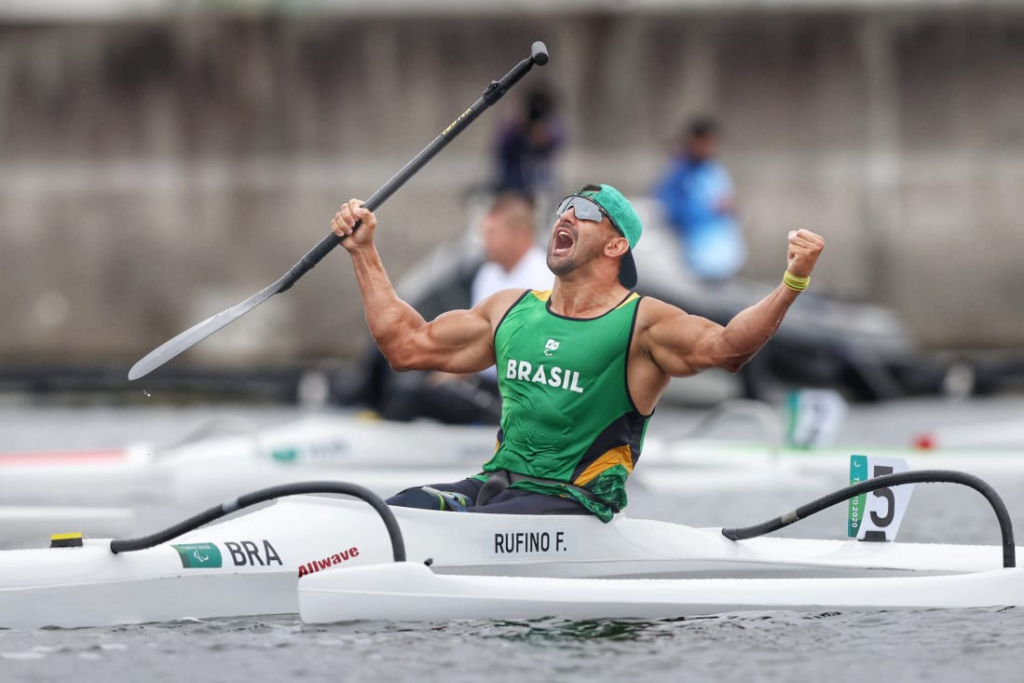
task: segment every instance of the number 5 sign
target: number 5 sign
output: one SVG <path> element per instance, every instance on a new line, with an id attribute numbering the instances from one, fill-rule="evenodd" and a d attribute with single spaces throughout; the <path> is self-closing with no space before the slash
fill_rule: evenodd
<path id="1" fill-rule="evenodd" d="M 868 531 L 883 532 L 885 540 L 891 541 L 895 539 L 914 488 L 912 483 L 889 488 L 884 488 L 849 499 L 848 536 L 863 540 Z M 905 460 L 896 458 L 882 458 L 859 455 L 852 455 L 850 463 L 850 481 L 851 485 L 879 476 L 906 471 L 908 467 Z"/>

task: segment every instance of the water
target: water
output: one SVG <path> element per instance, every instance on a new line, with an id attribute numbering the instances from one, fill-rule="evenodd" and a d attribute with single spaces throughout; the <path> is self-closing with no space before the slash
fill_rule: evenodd
<path id="1" fill-rule="evenodd" d="M 554 619 L 519 622 L 476 621 L 410 625 L 370 622 L 309 628 L 291 617 L 185 622 L 99 629 L 0 632 L 0 673 L 5 681 L 88 681 L 137 680 L 176 683 L 182 680 L 223 681 L 442 681 L 449 683 L 489 681 L 557 680 L 563 683 L 634 680 L 717 681 L 909 681 L 1019 680 L 1019 644 L 1024 633 L 1024 610 L 963 610 L 857 614 L 739 613 L 672 621 L 569 621 Z"/>
<path id="2" fill-rule="evenodd" d="M 526 680 L 593 683 L 629 680 L 746 682 L 753 681 L 917 681 L 961 683 L 964 679 L 1020 680 L 1018 645 L 1024 637 L 1024 609 L 926 610 L 859 613 L 745 612 L 667 621 L 481 621 L 410 624 L 368 622 L 324 627 L 303 625 L 293 616 L 193 621 L 108 628 L 0 631 L 0 681 L 106 683 L 111 680 L 276 682 L 281 681 L 421 681 L 515 683 Z M 0 409 L 0 450 L 104 447 L 138 439 L 167 440 L 214 412 L 240 413 L 267 425 L 295 418 L 296 411 L 272 408 L 248 409 L 46 409 L 14 406 Z M 999 537 L 993 515 L 978 495 L 962 487 L 919 486 L 901 533 L 901 540 L 995 544 Z M 766 491 L 759 494 L 656 497 L 635 491 L 630 514 L 704 525 L 746 525 L 764 520 L 805 502 L 806 495 Z M 898 443 L 930 419 L 942 424 L 974 411 L 990 420 L 995 412 L 972 407 L 890 407 L 882 413 L 871 407 L 850 417 L 855 430 L 872 425 L 871 438 Z M 785 530 L 785 535 L 840 537 L 845 531 L 845 511 L 841 506 Z M 1024 524 L 1024 481 L 994 481 L 1019 526 Z"/>

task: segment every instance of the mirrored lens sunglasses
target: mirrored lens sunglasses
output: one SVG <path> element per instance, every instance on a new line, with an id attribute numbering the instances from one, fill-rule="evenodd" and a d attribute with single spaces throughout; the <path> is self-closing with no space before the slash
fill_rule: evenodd
<path id="1" fill-rule="evenodd" d="M 614 223 L 602 207 L 595 202 L 585 197 L 577 195 L 571 195 L 562 200 L 556 211 L 556 217 L 559 217 L 571 208 L 574 209 L 575 215 L 578 220 L 598 222 L 602 221 L 602 216 L 608 216 L 613 225 Z"/>

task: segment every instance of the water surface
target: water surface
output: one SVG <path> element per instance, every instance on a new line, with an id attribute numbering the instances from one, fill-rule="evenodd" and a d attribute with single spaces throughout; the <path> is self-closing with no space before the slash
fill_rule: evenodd
<path id="1" fill-rule="evenodd" d="M 962 683 L 966 680 L 1021 681 L 1024 611 L 1016 608 L 951 611 L 929 610 L 854 613 L 746 612 L 668 621 L 481 621 L 410 624 L 368 622 L 327 626 L 304 626 L 293 616 L 191 621 L 106 628 L 0 631 L 0 681 L 105 683 L 116 681 L 238 681 L 272 683 L 283 681 L 367 681 L 471 683 L 674 681 L 716 681 L 725 683 L 814 681 Z M 47 409 L 19 406 L 0 408 L 0 451 L 108 447 L 139 439 L 154 441 L 175 437 L 209 412 L 203 410 L 84 408 Z M 633 491 L 629 514 L 715 527 L 752 524 L 805 503 L 805 495 L 769 490 L 740 494 L 697 494 L 656 497 Z M 919 486 L 901 533 L 902 541 L 994 543 L 999 539 L 994 517 L 979 496 L 961 487 Z M 869 428 L 871 438 L 899 443 L 931 419 L 962 420 L 965 414 L 986 415 L 981 408 L 947 406 L 948 418 L 925 406 L 895 407 L 882 411 L 873 407 L 853 414 L 850 428 Z M 786 530 L 785 535 L 839 538 L 845 533 L 845 509 L 839 507 Z M 1024 481 L 994 481 L 1019 526 L 1024 520 Z M 286 409 L 216 409 L 248 416 L 266 425 L 298 416 Z"/>

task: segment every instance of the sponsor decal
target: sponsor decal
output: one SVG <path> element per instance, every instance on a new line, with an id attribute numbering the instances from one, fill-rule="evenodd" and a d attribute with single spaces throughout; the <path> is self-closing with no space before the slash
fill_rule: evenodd
<path id="1" fill-rule="evenodd" d="M 324 558 L 311 561 L 299 566 L 298 575 L 300 578 L 306 575 L 320 571 L 342 563 L 359 556 L 359 550 L 356 546 L 346 550 L 330 555 Z"/>
<path id="2" fill-rule="evenodd" d="M 442 131 L 441 135 L 446 136 L 465 118 L 472 112 L 472 107 L 470 107 L 446 128 Z"/>
<path id="3" fill-rule="evenodd" d="M 530 362 L 513 359 L 509 359 L 507 364 L 506 379 L 530 382 L 540 384 L 545 384 L 552 387 L 577 393 L 584 393 L 584 388 L 579 385 L 580 376 L 579 372 L 555 366 L 548 366 L 541 364 L 535 367 Z"/>
<path id="4" fill-rule="evenodd" d="M 529 532 L 493 532 L 490 550 L 493 555 L 532 555 L 570 552 L 570 534 L 565 531 L 533 531 Z"/>
<path id="5" fill-rule="evenodd" d="M 852 538 L 857 537 L 863 516 L 866 500 L 866 493 L 849 499 L 848 504 L 848 537 Z M 852 455 L 851 459 L 850 476 L 850 485 L 854 485 L 868 478 L 867 473 L 867 456 Z"/>
<path id="6" fill-rule="evenodd" d="M 251 541 L 223 542 L 229 552 L 234 566 L 249 566 L 253 567 L 258 566 L 283 565 L 281 558 L 268 540 L 263 539 L 258 543 Z"/>
<path id="7" fill-rule="evenodd" d="M 191 543 L 171 545 L 178 554 L 184 568 L 222 568 L 222 556 L 218 546 L 212 543 Z"/>
<path id="8" fill-rule="evenodd" d="M 272 450 L 271 456 L 272 460 L 285 463 L 294 463 L 298 458 L 299 451 L 295 448 L 285 448 L 281 449 Z"/>
<path id="9" fill-rule="evenodd" d="M 318 462 L 329 463 L 346 459 L 351 453 L 351 446 L 348 441 L 337 438 L 332 438 L 319 441 L 313 441 L 302 446 L 283 447 L 275 449 L 271 452 L 271 459 L 280 463 L 293 464 L 299 462 Z"/>

